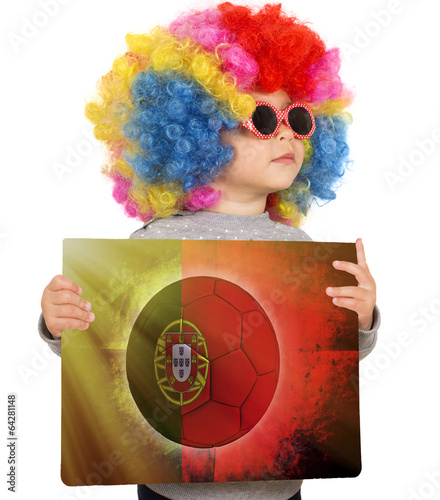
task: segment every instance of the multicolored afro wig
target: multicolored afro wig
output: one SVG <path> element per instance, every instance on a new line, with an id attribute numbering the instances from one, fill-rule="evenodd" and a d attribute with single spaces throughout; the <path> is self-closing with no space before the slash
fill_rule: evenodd
<path id="1" fill-rule="evenodd" d="M 114 181 L 113 195 L 117 202 L 123 205 L 128 216 L 147 221 L 154 217 L 166 217 L 180 210 L 197 210 L 215 206 L 222 195 L 208 186 L 233 158 L 234 148 L 221 142 L 221 130 L 233 130 L 255 110 L 255 102 L 250 93 L 258 90 L 268 92 L 284 89 L 293 101 L 306 102 L 312 109 L 316 123 L 316 130 L 312 137 L 305 140 L 305 159 L 300 172 L 290 188 L 268 195 L 266 208 L 271 218 L 295 226 L 300 225 L 313 199 L 328 201 L 335 198 L 335 191 L 349 163 L 346 135 L 351 116 L 344 109 L 351 103 L 352 97 L 339 78 L 340 56 L 337 48 L 327 50 L 322 39 L 304 23 L 282 11 L 282 4 L 268 4 L 257 10 L 226 2 L 205 10 L 183 14 L 167 27 L 156 26 L 149 34 L 128 34 L 125 39 L 129 50 L 114 61 L 112 70 L 100 80 L 97 96 L 86 107 L 86 115 L 94 125 L 94 135 L 106 145 L 106 163 L 102 171 Z"/>

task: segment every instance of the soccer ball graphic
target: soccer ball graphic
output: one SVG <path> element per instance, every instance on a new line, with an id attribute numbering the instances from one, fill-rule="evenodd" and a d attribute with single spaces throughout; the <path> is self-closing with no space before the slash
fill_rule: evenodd
<path id="1" fill-rule="evenodd" d="M 131 393 L 142 415 L 157 431 L 170 440 L 192 447 L 207 448 L 224 445 L 238 439 L 251 430 L 261 419 L 269 406 L 275 392 L 279 373 L 279 350 L 274 330 L 264 310 L 250 294 L 236 284 L 221 278 L 198 276 L 184 279 L 171 284 L 159 291 L 143 308 L 134 325 L 128 342 L 126 360 L 127 376 Z"/>

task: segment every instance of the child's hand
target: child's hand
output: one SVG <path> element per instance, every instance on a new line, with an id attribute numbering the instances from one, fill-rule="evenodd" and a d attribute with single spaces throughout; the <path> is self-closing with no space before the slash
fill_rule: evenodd
<path id="1" fill-rule="evenodd" d="M 95 318 L 94 314 L 90 312 L 91 308 L 91 304 L 79 297 L 82 292 L 81 288 L 69 279 L 61 275 L 56 275 L 50 282 L 44 290 L 41 301 L 41 305 L 47 328 L 55 338 L 60 338 L 62 330 L 69 329 L 76 329 L 85 330 Z"/>
<path id="2" fill-rule="evenodd" d="M 358 282 L 358 286 L 336 287 L 327 288 L 326 293 L 333 297 L 333 303 L 338 306 L 347 308 L 356 312 L 359 318 L 359 328 L 363 330 L 369 330 L 373 322 L 373 311 L 376 301 L 376 285 L 367 265 L 362 241 L 359 237 L 356 241 L 357 258 L 358 264 L 342 261 L 334 261 L 333 264 L 336 269 L 345 271 L 355 276 Z"/>

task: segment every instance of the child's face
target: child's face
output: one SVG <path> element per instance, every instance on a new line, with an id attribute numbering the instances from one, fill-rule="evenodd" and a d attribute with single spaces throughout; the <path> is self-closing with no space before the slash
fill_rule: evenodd
<path id="1" fill-rule="evenodd" d="M 234 147 L 235 154 L 233 159 L 212 185 L 216 188 L 221 190 L 223 199 L 227 196 L 239 196 L 241 201 L 254 200 L 258 197 L 266 197 L 270 193 L 285 189 L 290 186 L 300 170 L 304 156 L 304 145 L 302 140 L 294 137 L 292 130 L 282 123 L 276 136 L 269 139 L 260 139 L 250 131 L 242 127 L 239 132 L 235 131 L 222 131 L 222 141 Z M 266 101 L 281 110 L 286 108 L 292 102 L 285 90 L 279 90 L 274 93 L 268 93 L 256 92 L 252 94 L 255 100 Z M 287 153 L 293 153 L 293 158 L 280 158 Z"/>

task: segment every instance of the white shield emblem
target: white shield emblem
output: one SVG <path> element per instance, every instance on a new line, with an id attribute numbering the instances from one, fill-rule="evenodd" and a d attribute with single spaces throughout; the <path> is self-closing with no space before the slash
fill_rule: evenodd
<path id="1" fill-rule="evenodd" d="M 189 390 L 194 384 L 196 380 L 198 371 L 198 332 L 165 333 L 166 343 L 166 376 L 169 383 L 175 391 L 183 393 Z"/>
<path id="2" fill-rule="evenodd" d="M 191 374 L 191 349 L 188 345 L 184 344 L 174 344 L 172 347 L 172 366 L 173 374 L 177 381 L 181 382 L 185 382 Z"/>

